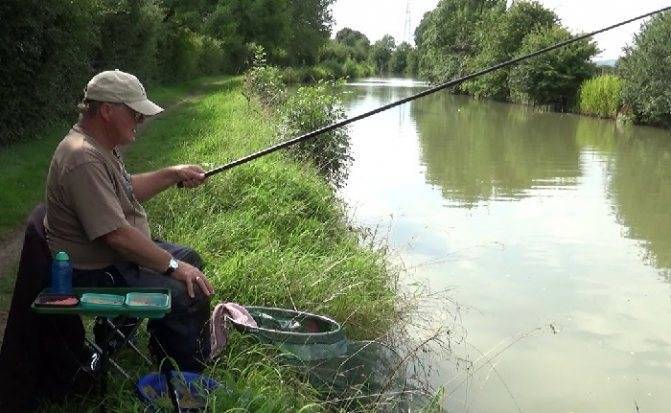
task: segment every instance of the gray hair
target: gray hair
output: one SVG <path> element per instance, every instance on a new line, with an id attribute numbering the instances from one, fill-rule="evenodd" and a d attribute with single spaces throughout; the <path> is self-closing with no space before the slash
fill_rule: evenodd
<path id="1" fill-rule="evenodd" d="M 92 117 L 96 116 L 99 110 L 100 106 L 103 102 L 96 101 L 94 100 L 84 99 L 77 105 L 77 109 L 80 114 L 80 118 L 87 117 Z"/>

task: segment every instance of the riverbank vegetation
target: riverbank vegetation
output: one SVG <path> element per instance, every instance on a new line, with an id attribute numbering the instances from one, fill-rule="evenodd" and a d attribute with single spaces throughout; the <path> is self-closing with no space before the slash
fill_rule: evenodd
<path id="1" fill-rule="evenodd" d="M 622 91 L 622 99 L 625 112 L 630 114 L 635 122 L 667 127 L 671 127 L 671 101 L 668 97 L 671 93 L 671 69 L 668 60 L 671 50 L 671 13 L 666 12 L 652 18 L 643 25 L 641 31 L 635 36 L 633 44 L 627 48 L 624 56 L 619 65 L 619 72 L 623 80 Z"/>
<path id="2" fill-rule="evenodd" d="M 508 8 L 506 0 L 441 0 L 434 9 L 425 14 L 414 34 L 415 47 L 405 42 L 398 45 L 389 34 L 372 44 L 363 33 L 345 27 L 321 48 L 318 61 L 319 75 L 312 78 L 361 77 L 380 74 L 414 76 L 434 84 L 445 82 L 569 39 L 573 36 L 554 12 L 535 1 L 514 1 Z M 599 67 L 592 61 L 599 51 L 594 41 L 587 39 L 466 82 L 453 89 L 453 93 L 466 94 L 481 99 L 491 99 L 532 105 L 559 111 L 571 111 L 582 114 L 665 127 L 671 126 L 671 103 L 665 98 L 671 91 L 671 75 L 668 64 L 661 58 L 670 52 L 668 39 L 671 35 L 671 14 L 663 13 L 653 17 L 641 26 L 641 30 L 615 67 Z"/>
<path id="3" fill-rule="evenodd" d="M 0 108 L 0 145 L 33 139 L 51 124 L 74 116 L 77 100 L 81 98 L 81 87 L 95 72 L 116 67 L 134 73 L 150 87 L 160 84 L 177 84 L 199 76 L 242 72 L 249 67 L 256 47 L 261 46 L 266 51 L 268 62 L 281 68 L 285 83 L 313 82 L 323 79 L 355 78 L 383 74 L 420 77 L 433 83 L 443 82 L 520 55 L 524 52 L 572 36 L 562 25 L 556 14 L 535 1 L 515 1 L 508 8 L 505 0 L 441 0 L 434 9 L 426 13 L 415 32 L 414 46 L 404 42 L 398 43 L 389 34 L 374 42 L 358 31 L 346 27 L 330 38 L 333 19 L 329 8 L 335 0 L 274 0 L 190 2 L 167 0 L 132 0 L 77 3 L 59 0 L 26 3 L 14 0 L 1 3 L 0 14 L 8 17 L 0 29 L 0 37 L 6 40 L 0 50 L 0 60 L 13 63 L 0 67 L 0 77 L 13 80 L 0 86 L 0 98 L 13 104 Z M 577 100 L 582 82 L 600 73 L 590 61 L 597 53 L 593 41 L 584 40 L 575 45 L 524 63 L 525 69 L 507 68 L 463 84 L 454 91 L 482 98 L 521 102 L 579 112 L 586 105 Z M 663 99 L 671 88 L 665 64 L 657 57 L 665 55 L 671 26 L 667 13 L 653 17 L 645 23 L 613 74 L 622 78 L 619 114 L 638 123 L 668 126 L 671 105 Z"/>
<path id="4" fill-rule="evenodd" d="M 562 111 L 573 111 L 587 115 L 621 119 L 643 124 L 671 127 L 671 102 L 666 98 L 671 92 L 671 70 L 663 57 L 671 52 L 668 40 L 671 35 L 671 15 L 667 12 L 655 16 L 645 22 L 614 69 L 599 70 L 593 62 L 598 50 L 593 40 L 582 40 L 571 45 L 459 85 L 453 92 L 468 94 L 475 97 L 530 104 Z M 415 33 L 417 68 L 418 76 L 433 83 L 441 83 L 543 48 L 575 36 L 565 28 L 556 14 L 536 1 L 515 1 L 508 8 L 505 0 L 441 0 L 433 11 L 426 13 Z"/>
<path id="5" fill-rule="evenodd" d="M 603 118 L 615 118 L 620 110 L 622 100 L 621 96 L 622 86 L 622 79 L 614 75 L 602 75 L 585 81 L 580 88 L 578 102 L 578 109 L 580 113 Z"/>
<path id="6" fill-rule="evenodd" d="M 494 0 L 465 1 L 460 0 L 441 0 L 434 10 L 425 15 L 415 34 L 419 58 L 419 75 L 434 83 L 441 83 L 543 48 L 570 38 L 571 34 L 561 24 L 557 15 L 536 2 L 516 1 L 507 9 L 506 1 Z M 546 54 L 463 84 L 457 87 L 456 93 L 465 93 L 481 98 L 487 98 L 552 107 L 559 110 L 567 110 L 573 107 L 579 85 L 596 71 L 590 60 L 598 51 L 593 41 L 584 40 L 554 52 Z"/>

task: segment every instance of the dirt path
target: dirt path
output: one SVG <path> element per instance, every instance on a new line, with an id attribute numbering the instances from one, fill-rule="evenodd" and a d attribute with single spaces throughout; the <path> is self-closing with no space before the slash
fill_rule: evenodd
<path id="1" fill-rule="evenodd" d="M 25 228 L 26 225 L 22 224 L 18 227 L 0 236 L 0 277 L 4 276 L 10 272 L 15 270 L 19 260 Z"/>
<path id="2" fill-rule="evenodd" d="M 8 276 L 12 277 L 16 274 L 10 274 L 17 269 L 23 240 L 23 236 L 25 228 L 23 225 L 7 233 L 0 237 L 0 277 Z M 2 344 L 8 315 L 9 305 L 11 301 L 9 296 L 5 297 L 0 297 L 2 302 L 2 307 L 0 307 L 0 344 Z"/>

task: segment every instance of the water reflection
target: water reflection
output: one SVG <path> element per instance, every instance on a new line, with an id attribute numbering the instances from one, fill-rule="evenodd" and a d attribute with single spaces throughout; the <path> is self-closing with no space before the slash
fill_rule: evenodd
<path id="1" fill-rule="evenodd" d="M 377 115 L 351 125 L 352 150 L 355 160 L 347 186 L 341 192 L 358 223 L 382 234 L 410 271 L 408 277 L 436 290 L 451 287 L 454 300 L 477 310 L 462 313 L 462 322 L 469 335 L 462 346 L 455 346 L 452 353 L 427 356 L 439 372 L 434 383 L 448 388 L 445 404 L 450 412 L 584 411 L 597 412 L 633 411 L 635 400 L 641 411 L 664 411 L 671 403 L 669 369 L 671 365 L 671 306 L 667 273 L 671 267 L 671 164 L 671 140 L 668 132 L 650 128 L 618 127 L 615 123 L 570 115 L 533 112 L 526 107 L 475 101 L 462 97 L 440 94 Z M 417 92 L 412 88 L 387 88 L 367 85 L 354 87 L 348 103 L 351 116 Z M 476 361 L 467 371 L 456 360 Z M 445 311 L 442 304 L 431 308 L 437 313 Z"/>
<path id="2" fill-rule="evenodd" d="M 529 109 L 511 105 L 496 103 L 485 105 L 468 98 L 440 93 L 428 97 L 412 105 L 411 114 L 417 125 L 422 151 L 422 160 L 427 166 L 427 180 L 432 184 L 440 186 L 445 197 L 466 206 L 472 206 L 483 201 L 502 198 L 518 199 L 528 196 L 530 189 L 541 187 L 556 186 L 564 187 L 574 185 L 580 175 L 580 151 L 574 141 L 566 138 L 575 135 L 576 122 L 566 122 L 561 116 L 548 119 L 536 115 Z"/>
<path id="3" fill-rule="evenodd" d="M 601 152 L 607 159 L 607 180 L 608 196 L 611 200 L 617 219 L 626 229 L 625 237 L 641 241 L 646 251 L 644 259 L 661 270 L 667 280 L 671 282 L 671 134 L 667 131 L 645 127 L 622 127 L 612 123 L 583 120 L 578 123 L 576 141 L 585 149 Z"/>

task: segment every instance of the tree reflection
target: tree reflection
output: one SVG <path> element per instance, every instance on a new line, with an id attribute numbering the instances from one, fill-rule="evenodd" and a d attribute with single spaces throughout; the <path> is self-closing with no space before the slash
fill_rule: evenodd
<path id="1" fill-rule="evenodd" d="M 612 122 L 598 122 L 586 119 L 578 126 L 577 140 L 582 147 L 600 151 L 608 156 L 607 171 L 607 194 L 611 200 L 618 222 L 626 228 L 625 237 L 641 241 L 646 251 L 645 259 L 663 272 L 664 277 L 671 281 L 671 180 L 671 144 L 668 131 L 646 127 L 621 127 Z"/>
<path id="2" fill-rule="evenodd" d="M 427 169 L 427 181 L 441 188 L 444 197 L 467 207 L 471 207 L 481 202 L 496 198 L 518 199 L 528 196 L 532 188 L 574 185 L 580 174 L 579 149 L 572 138 L 575 134 L 575 122 L 566 122 L 563 116 L 548 116 L 523 106 L 497 103 L 483 103 L 467 98 L 441 92 L 413 103 L 410 114 L 416 122 L 421 143 L 422 159 Z"/>
<path id="3" fill-rule="evenodd" d="M 671 224 L 671 138 L 670 131 L 646 127 L 622 126 L 615 122 L 570 115 L 540 113 L 529 107 L 492 102 L 484 102 L 445 93 L 438 93 L 412 102 L 409 106 L 410 116 L 417 130 L 422 164 L 426 167 L 426 181 L 440 189 L 444 198 L 460 206 L 469 208 L 496 199 L 516 200 L 538 194 L 537 190 L 548 188 L 560 189 L 575 186 L 582 175 L 581 158 L 595 152 L 605 171 L 605 191 L 618 223 L 624 227 L 623 236 L 642 242 L 645 260 L 663 272 L 664 277 L 671 281 Z M 419 90 L 383 87 L 371 87 L 354 91 L 349 99 L 371 102 L 364 110 L 408 96 Z M 400 114 L 399 122 L 405 121 L 405 114 Z"/>

